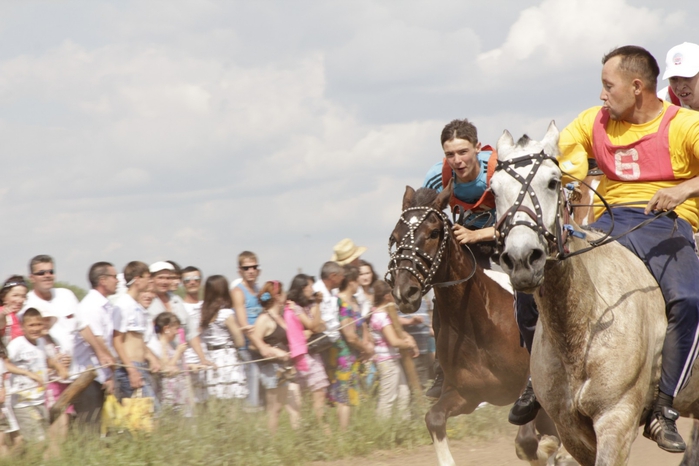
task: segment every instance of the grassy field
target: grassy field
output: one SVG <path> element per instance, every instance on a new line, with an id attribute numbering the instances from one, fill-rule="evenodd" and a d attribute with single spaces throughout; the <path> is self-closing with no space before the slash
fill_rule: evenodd
<path id="1" fill-rule="evenodd" d="M 368 401 L 353 410 L 350 430 L 338 434 L 334 409 L 328 409 L 327 415 L 333 434 L 325 435 L 315 421 L 310 412 L 305 411 L 301 428 L 295 431 L 290 428 L 287 416 L 283 414 L 279 432 L 274 436 L 267 431 L 265 413 L 245 413 L 239 404 L 216 401 L 210 404 L 200 411 L 195 419 L 184 419 L 175 415 L 165 415 L 160 421 L 157 431 L 149 435 L 116 434 L 103 439 L 74 430 L 64 445 L 61 459 L 42 461 L 42 448 L 28 448 L 20 455 L 1 461 L 0 465 L 102 465 L 161 465 L 165 466 L 186 465 L 224 466 L 241 465 L 303 465 L 311 462 L 366 455 L 377 449 L 408 449 L 431 443 L 423 419 L 427 405 L 416 409 L 410 421 L 394 419 L 383 422 L 375 419 L 373 402 Z M 507 425 L 505 408 L 497 408 L 488 406 L 468 416 L 463 416 L 449 420 L 449 438 L 479 437 L 485 438 L 502 433 Z"/>

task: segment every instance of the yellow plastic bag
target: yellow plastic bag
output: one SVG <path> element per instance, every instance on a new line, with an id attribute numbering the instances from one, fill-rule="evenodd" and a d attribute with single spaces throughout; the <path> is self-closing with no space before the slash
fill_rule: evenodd
<path id="1" fill-rule="evenodd" d="M 111 394 L 106 396 L 101 415 L 101 425 L 100 432 L 102 437 L 106 436 L 110 430 L 122 431 L 124 427 L 123 416 L 123 408 L 114 395 Z"/>
<path id="2" fill-rule="evenodd" d="M 124 427 L 128 429 L 133 434 L 139 431 L 149 433 L 153 431 L 154 398 L 150 397 L 141 397 L 141 389 L 137 389 L 132 398 L 123 398 L 122 403 Z"/>
<path id="3" fill-rule="evenodd" d="M 115 430 L 119 431 L 128 430 L 133 434 L 140 432 L 145 432 L 149 433 L 153 431 L 154 398 L 150 397 L 142 397 L 140 388 L 133 393 L 133 398 L 123 398 L 120 404 L 113 394 L 108 395 L 105 400 L 103 407 L 101 421 L 101 435 L 105 437 L 110 430 Z"/>

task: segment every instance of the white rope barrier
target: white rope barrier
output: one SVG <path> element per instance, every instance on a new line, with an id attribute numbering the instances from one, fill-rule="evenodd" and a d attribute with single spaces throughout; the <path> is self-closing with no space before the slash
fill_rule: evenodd
<path id="1" fill-rule="evenodd" d="M 267 357 L 248 361 L 244 361 L 217 366 L 208 366 L 204 364 L 200 364 L 202 367 L 195 369 L 187 369 L 179 370 L 174 374 L 169 376 L 174 376 L 183 373 L 197 373 L 202 371 L 215 370 L 221 368 L 241 366 L 248 364 L 256 363 L 275 360 L 279 360 L 279 357 Z M 115 363 L 110 365 L 105 364 L 94 367 L 90 367 L 86 370 L 70 374 L 68 378 L 73 378 L 91 371 L 106 368 L 135 368 L 140 370 L 144 370 L 153 374 L 168 374 L 164 371 L 155 372 L 139 367 Z M 384 305 L 369 312 L 358 319 L 344 319 L 351 321 L 338 327 L 338 331 L 344 328 L 354 324 L 358 321 L 364 320 L 376 312 L 378 312 L 388 305 Z M 6 391 L 6 396 L 28 391 L 43 386 L 37 384 L 15 391 Z M 66 379 L 57 377 L 48 380 L 44 385 L 55 382 L 59 382 Z M 326 332 L 315 341 L 325 338 L 329 338 Z M 237 352 L 242 348 L 236 348 Z M 290 352 L 285 353 L 290 356 Z"/>

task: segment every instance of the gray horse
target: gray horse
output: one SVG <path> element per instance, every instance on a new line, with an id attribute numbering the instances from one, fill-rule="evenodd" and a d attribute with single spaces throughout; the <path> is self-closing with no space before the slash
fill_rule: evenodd
<path id="1" fill-rule="evenodd" d="M 498 158 L 503 169 L 496 171 L 491 180 L 500 224 L 508 225 L 503 229 L 501 264 L 516 290 L 533 293 L 540 313 L 531 356 L 531 376 L 537 397 L 556 424 L 563 445 L 583 466 L 611 466 L 626 465 L 638 428 L 652 404 L 659 379 L 661 350 L 666 329 L 665 304 L 657 283 L 640 260 L 626 248 L 614 242 L 563 260 L 558 259 L 559 247 L 565 247 L 570 253 L 587 247 L 596 234 L 589 231 L 586 239 L 567 235 L 562 224 L 573 222 L 566 220 L 560 170 L 555 159 L 558 154 L 558 130 L 552 121 L 543 140 L 539 142 L 524 136 L 516 144 L 507 130 L 497 143 Z M 675 407 L 685 416 L 699 414 L 699 404 L 695 404 L 699 381 L 695 376 L 675 400 Z"/>

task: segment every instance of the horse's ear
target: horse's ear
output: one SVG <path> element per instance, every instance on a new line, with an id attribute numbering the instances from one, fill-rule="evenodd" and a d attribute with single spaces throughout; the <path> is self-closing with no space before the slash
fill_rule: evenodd
<path id="1" fill-rule="evenodd" d="M 514 145 L 514 140 L 512 136 L 506 129 L 498 140 L 496 146 L 496 150 L 498 154 L 502 154 L 508 149 L 512 148 Z"/>
<path id="2" fill-rule="evenodd" d="M 403 199 L 402 210 L 406 210 L 408 208 L 412 206 L 413 200 L 414 199 L 415 191 L 412 187 L 408 186 L 406 186 L 406 188 Z"/>
<path id="3" fill-rule="evenodd" d="M 543 144 L 545 152 L 550 155 L 556 156 L 559 152 L 558 146 L 559 136 L 559 131 L 556 125 L 554 120 L 552 120 L 548 127 L 546 134 L 541 142 Z"/>
<path id="4" fill-rule="evenodd" d="M 435 201 L 435 204 L 440 211 L 444 210 L 448 205 L 453 192 L 453 177 L 438 195 Z"/>

